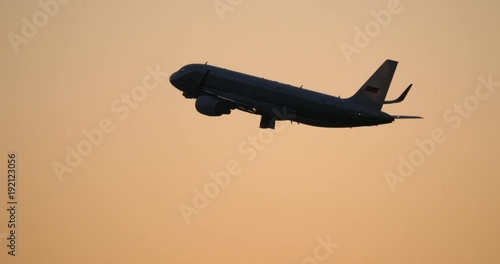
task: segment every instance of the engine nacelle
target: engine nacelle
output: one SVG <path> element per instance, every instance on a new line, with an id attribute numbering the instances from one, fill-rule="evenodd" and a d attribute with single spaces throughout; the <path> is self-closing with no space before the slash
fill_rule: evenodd
<path id="1" fill-rule="evenodd" d="M 209 116 L 220 116 L 226 114 L 230 114 L 231 110 L 231 109 L 222 102 L 215 97 L 211 96 L 207 96 L 206 95 L 202 96 L 199 96 L 196 100 L 195 106 L 197 111 L 202 114 Z"/>

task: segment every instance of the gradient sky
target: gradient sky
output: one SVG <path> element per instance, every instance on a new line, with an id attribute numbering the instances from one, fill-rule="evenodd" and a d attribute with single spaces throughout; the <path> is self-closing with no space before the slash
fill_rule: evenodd
<path id="1" fill-rule="evenodd" d="M 340 46 L 355 44 L 356 29 L 377 23 L 371 12 L 388 14 L 393 1 L 262 1 L 219 1 L 220 7 L 235 5 L 220 15 L 211 0 L 175 1 L 75 1 L 50 6 L 52 15 L 45 15 L 38 1 L 0 1 L 1 35 L 1 124 L 0 204 L 7 206 L 7 153 L 18 153 L 17 257 L 6 256 L 7 210 L 0 211 L 0 263 L 315 263 L 500 263 L 500 185 L 498 164 L 500 91 L 482 89 L 479 100 L 476 91 L 482 77 L 500 83 L 500 36 L 498 32 L 500 3 L 496 1 L 399 1 L 398 11 L 370 37 L 369 43 L 347 58 Z M 349 129 L 326 129 L 282 122 L 283 131 L 265 134 L 258 129 L 259 117 L 240 112 L 214 119 L 197 113 L 192 100 L 187 100 L 161 75 L 158 87 L 146 92 L 132 108 L 120 100 L 131 94 L 156 67 L 168 75 L 186 64 L 207 61 L 211 64 L 347 98 L 388 58 L 400 61 L 387 98 L 395 98 L 412 82 L 414 86 L 404 103 L 383 107 L 387 113 L 425 116 L 424 120 L 400 120 L 390 125 Z M 209 173 L 223 171 L 230 162 L 238 163 L 238 172 L 187 224 L 178 207 L 183 204 L 193 206 L 194 191 L 214 183 Z M 108 132 L 71 171 L 58 176 L 52 165 L 65 162 L 68 151 L 87 141 L 83 131 L 96 131 L 103 121 Z M 399 175 L 398 166 L 411 157 L 421 157 L 413 172 L 391 188 L 385 175 Z M 437 129 L 445 140 L 423 156 L 415 142 L 429 142 Z M 329 252 L 321 250 L 324 261 L 314 260 L 314 251 L 327 239 L 341 246 Z M 27 37 L 22 34 L 26 19 L 31 21 L 38 17 L 37 33 Z M 249 144 L 254 137 L 260 139 L 258 148 Z M 13 34 L 25 41 L 12 45 Z M 463 113 L 454 112 L 465 103 Z M 256 153 L 253 157 L 242 149 Z"/>

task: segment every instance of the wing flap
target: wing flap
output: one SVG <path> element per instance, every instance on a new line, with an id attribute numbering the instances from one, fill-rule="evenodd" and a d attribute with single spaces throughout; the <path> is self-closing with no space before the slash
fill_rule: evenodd
<path id="1" fill-rule="evenodd" d="M 283 117 L 287 115 L 294 115 L 298 112 L 294 109 L 291 109 L 281 105 L 278 105 L 259 100 L 230 93 L 225 92 L 221 93 L 220 91 L 214 92 L 207 89 L 204 91 L 216 97 L 223 101 L 233 109 L 236 109 L 250 113 L 276 117 L 279 121 Z M 284 113 L 280 117 L 279 113 Z"/>

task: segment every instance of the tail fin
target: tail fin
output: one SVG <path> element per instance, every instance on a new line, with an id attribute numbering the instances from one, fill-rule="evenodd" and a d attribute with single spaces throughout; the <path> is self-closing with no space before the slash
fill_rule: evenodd
<path id="1" fill-rule="evenodd" d="M 381 110 L 395 71 L 398 63 L 397 61 L 390 60 L 386 60 L 378 69 L 354 95 L 347 100 L 354 102 L 352 103 L 360 104 L 368 108 L 376 110 Z"/>

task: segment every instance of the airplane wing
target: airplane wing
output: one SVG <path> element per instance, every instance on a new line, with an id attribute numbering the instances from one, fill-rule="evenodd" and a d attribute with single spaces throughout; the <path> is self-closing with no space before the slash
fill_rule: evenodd
<path id="1" fill-rule="evenodd" d="M 236 109 L 254 114 L 264 115 L 268 116 L 272 116 L 277 118 L 277 120 L 285 120 L 286 115 L 294 115 L 298 112 L 296 110 L 288 108 L 284 106 L 270 103 L 263 101 L 250 98 L 230 93 L 217 91 L 216 92 L 209 88 L 205 88 L 204 91 L 209 94 L 217 98 L 222 101 L 228 105 L 233 109 Z"/>

